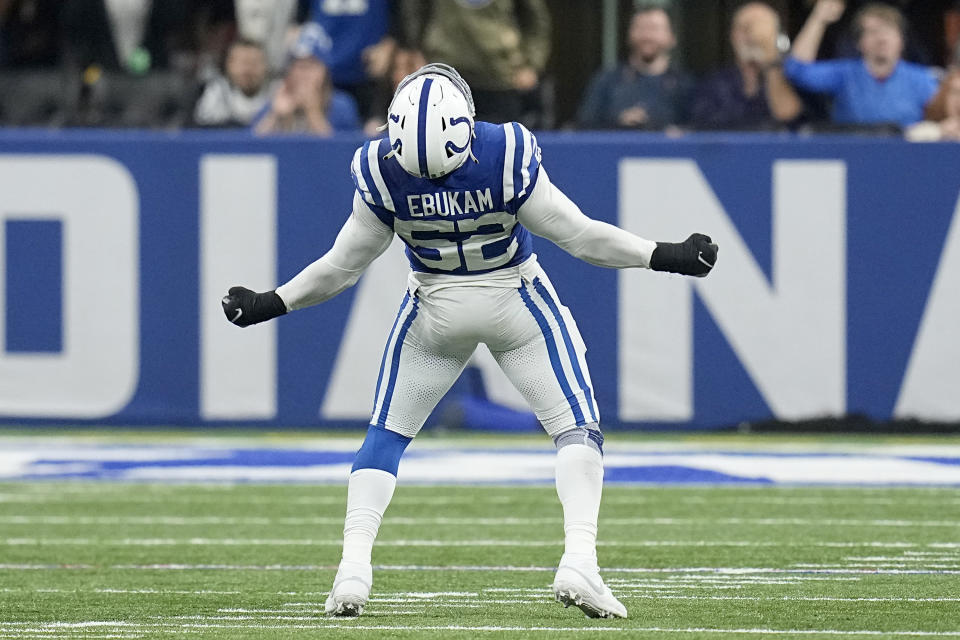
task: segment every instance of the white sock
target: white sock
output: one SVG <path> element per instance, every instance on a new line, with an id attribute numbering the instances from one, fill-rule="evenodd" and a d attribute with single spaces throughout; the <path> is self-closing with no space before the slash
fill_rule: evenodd
<path id="1" fill-rule="evenodd" d="M 598 516 L 602 493 L 603 473 L 602 455 L 590 446 L 574 444 L 562 447 L 558 452 L 556 466 L 556 481 L 557 493 L 563 508 L 565 540 L 565 558 L 572 560 L 596 562 L 596 544 Z"/>
<path id="2" fill-rule="evenodd" d="M 351 473 L 348 483 L 347 507 L 344 527 L 343 560 L 347 561 L 370 564 L 372 549 L 383 515 L 391 500 L 396 484 L 396 477 L 388 472 L 377 469 L 359 469 Z"/>

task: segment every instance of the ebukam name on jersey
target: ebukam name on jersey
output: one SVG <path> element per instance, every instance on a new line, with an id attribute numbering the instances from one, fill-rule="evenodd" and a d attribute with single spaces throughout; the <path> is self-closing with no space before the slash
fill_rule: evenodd
<path id="1" fill-rule="evenodd" d="M 482 213 L 495 210 L 491 190 L 488 186 L 485 190 L 438 192 L 431 194 L 415 194 L 407 196 L 407 200 L 409 215 L 413 217 L 421 217 L 438 215 L 443 216 L 453 216 L 474 213 Z"/>

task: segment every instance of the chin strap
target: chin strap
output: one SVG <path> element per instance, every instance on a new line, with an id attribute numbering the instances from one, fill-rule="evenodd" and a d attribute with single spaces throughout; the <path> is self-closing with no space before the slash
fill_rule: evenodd
<path id="1" fill-rule="evenodd" d="M 394 146 L 382 159 L 388 159 L 396 155 L 397 147 Z M 384 123 L 376 128 L 376 132 L 383 132 L 387 130 L 389 125 L 388 121 Z"/>
<path id="2" fill-rule="evenodd" d="M 479 163 L 479 161 L 474 154 L 472 148 L 472 143 L 470 146 L 469 153 L 470 157 L 475 163 Z M 471 139 L 474 140 L 476 139 L 476 133 L 475 129 L 471 128 Z"/>

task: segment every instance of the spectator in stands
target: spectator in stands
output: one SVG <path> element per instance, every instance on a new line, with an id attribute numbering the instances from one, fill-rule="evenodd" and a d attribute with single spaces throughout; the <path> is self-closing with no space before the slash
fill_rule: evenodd
<path id="1" fill-rule="evenodd" d="M 471 86 L 477 109 L 477 119 L 494 122 L 524 120 L 528 102 L 536 102 L 536 93 L 550 52 L 551 22 L 546 0 L 497 0 L 452 2 L 440 0 L 405 0 L 401 5 L 401 23 L 404 44 L 421 53 L 423 60 L 453 65 Z"/>
<path id="2" fill-rule="evenodd" d="M 62 16 L 68 60 L 79 68 L 142 74 L 154 69 L 168 69 L 176 51 L 188 47 L 184 42 L 188 36 L 186 26 L 189 14 L 189 1 L 183 0 L 63 0 Z"/>
<path id="3" fill-rule="evenodd" d="M 69 117 L 70 87 L 56 67 L 61 58 L 60 0 L 0 0 L 0 126 L 62 126 Z"/>
<path id="4" fill-rule="evenodd" d="M 943 81 L 940 90 L 928 108 L 927 119 L 923 122 L 914 125 L 907 129 L 907 138 L 913 141 L 933 141 L 946 140 L 960 142 L 960 65 L 950 68 Z"/>
<path id="5" fill-rule="evenodd" d="M 329 68 L 313 51 L 295 47 L 294 57 L 282 82 L 269 103 L 254 119 L 252 125 L 254 132 L 261 135 L 276 133 L 306 133 L 321 136 L 329 136 L 336 132 L 359 130 L 361 125 L 355 101 L 351 96 L 334 88 Z"/>
<path id="6" fill-rule="evenodd" d="M 189 15 L 187 28 L 192 36 L 193 51 L 194 55 L 191 66 L 198 82 L 202 85 L 221 74 L 223 64 L 229 47 L 237 38 L 237 21 L 234 0 L 194 0 L 192 9 Z"/>
<path id="7" fill-rule="evenodd" d="M 928 68 L 902 60 L 906 24 L 903 15 L 895 8 L 881 3 L 869 3 L 859 10 L 854 21 L 861 58 L 815 62 L 826 27 L 840 19 L 845 10 L 845 2 L 841 0 L 818 0 L 795 42 L 785 65 L 787 76 L 798 88 L 833 96 L 833 122 L 848 125 L 873 125 L 894 123 L 905 127 L 923 119 L 924 109 L 938 89 L 936 75 Z"/>
<path id="8" fill-rule="evenodd" d="M 955 73 L 960 72 L 960 43 L 959 41 L 954 52 L 952 52 L 948 63 L 948 67 L 940 84 L 938 91 L 928 104 L 925 111 L 926 121 L 938 122 L 947 118 L 947 106 L 948 96 L 950 95 Z"/>
<path id="9" fill-rule="evenodd" d="M 950 66 L 956 66 L 960 67 L 960 37 L 958 37 L 955 44 L 949 63 Z M 960 24 L 960 3 L 958 3 L 957 13 L 958 17 L 958 24 Z"/>
<path id="10" fill-rule="evenodd" d="M 60 0 L 0 0 L 0 67 L 17 68 L 33 68 L 54 66 L 59 62 L 61 39 L 59 27 Z"/>
<path id="11" fill-rule="evenodd" d="M 781 63 L 782 45 L 780 18 L 773 8 L 762 2 L 749 2 L 738 9 L 733 15 L 730 38 L 735 58 L 735 65 L 717 72 L 706 78 L 698 89 L 694 99 L 692 122 L 695 127 L 711 129 L 723 128 L 752 129 L 776 128 L 796 122 L 804 112 L 804 102 L 784 76 Z"/>
<path id="12" fill-rule="evenodd" d="M 388 62 L 388 67 L 385 76 L 374 84 L 370 115 L 364 126 L 364 132 L 372 138 L 382 135 L 383 127 L 386 123 L 387 112 L 396 88 L 402 80 L 425 64 L 422 54 L 412 49 L 396 46 Z"/>
<path id="13" fill-rule="evenodd" d="M 941 19 L 940 14 L 946 13 L 946 6 L 954 0 L 883 0 L 883 4 L 896 7 L 905 18 L 904 46 L 902 58 L 908 61 L 926 65 L 942 62 L 942 58 L 937 54 L 937 39 L 940 35 L 935 26 Z M 819 59 L 860 58 L 860 50 L 855 23 L 859 8 L 868 4 L 870 0 L 848 0 L 848 9 L 857 9 L 853 11 L 848 11 L 826 31 L 819 49 Z M 816 0 L 806 0 L 804 4 L 809 8 L 816 4 Z M 919 29 L 915 29 L 910 21 L 913 16 Z"/>
<path id="14" fill-rule="evenodd" d="M 627 35 L 629 52 L 627 60 L 614 69 L 598 72 L 591 81 L 578 114 L 578 124 L 584 128 L 629 128 L 660 129 L 685 122 L 692 88 L 692 79 L 673 65 L 671 55 L 676 43 L 670 17 L 665 9 L 655 6 L 637 9 L 632 18 Z"/>
<path id="15" fill-rule="evenodd" d="M 291 31 L 294 27 L 297 14 L 297 0 L 234 0 L 234 7 L 238 37 L 260 44 L 263 48 L 270 70 L 275 73 L 281 73 L 286 65 L 292 38 Z"/>
<path id="16" fill-rule="evenodd" d="M 356 100 L 365 121 L 373 116 L 372 108 L 376 83 L 384 81 L 390 69 L 391 60 L 397 43 L 388 32 L 391 20 L 391 4 L 386 0 L 368 0 L 361 2 L 322 0 L 311 0 L 310 20 L 321 28 L 330 40 L 331 46 L 325 57 L 335 87 L 350 94 Z"/>
<path id="17" fill-rule="evenodd" d="M 278 87 L 270 83 L 266 53 L 261 45 L 250 40 L 240 39 L 232 43 L 227 52 L 223 73 L 208 81 L 195 108 L 194 117 L 195 124 L 207 127 L 247 127 L 269 101 L 272 94 Z"/>

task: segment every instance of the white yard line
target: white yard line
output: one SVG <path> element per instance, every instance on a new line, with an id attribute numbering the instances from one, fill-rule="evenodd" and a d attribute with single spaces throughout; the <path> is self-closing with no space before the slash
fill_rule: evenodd
<path id="1" fill-rule="evenodd" d="M 97 640 L 122 639 L 133 639 L 145 637 L 142 633 L 119 634 L 93 634 L 83 633 L 80 635 L 75 635 L 71 634 L 67 635 L 42 631 L 44 632 L 12 633 L 11 634 L 0 632 L 0 639 L 15 639 L 19 640 L 30 639 L 57 640 L 76 640 L 77 638 Z"/>
<path id="2" fill-rule="evenodd" d="M 131 495 L 110 491 L 106 492 L 88 491 L 71 494 L 52 493 L 0 493 L 0 503 L 67 503 L 72 504 L 92 502 L 97 503 L 149 504 L 154 505 L 158 502 L 181 504 L 210 503 L 220 505 L 293 505 L 346 506 L 346 496 L 251 496 L 238 492 L 235 496 L 225 495 L 197 495 L 184 492 L 173 492 L 169 495 L 149 495 L 152 488 L 159 486 L 179 487 L 192 489 L 201 485 L 170 485 L 145 484 L 147 495 Z M 391 505 L 437 506 L 489 504 L 493 505 L 524 504 L 529 500 L 525 497 L 488 495 L 484 496 L 429 496 L 415 497 L 398 496 L 391 501 Z M 129 485 L 123 485 L 127 491 L 133 491 Z M 99 486 L 91 483 L 90 487 Z"/>
<path id="3" fill-rule="evenodd" d="M 780 597 L 764 596 L 685 595 L 681 594 L 652 594 L 639 592 L 621 587 L 614 587 L 614 592 L 623 599 L 715 601 L 790 602 L 822 602 L 869 603 L 935 603 L 960 602 L 960 598 L 941 597 L 919 598 L 895 597 L 868 597 L 784 596 Z M 521 605 L 549 602 L 553 600 L 552 595 L 545 593 L 534 596 L 495 599 L 481 597 L 453 599 L 432 599 L 396 597 L 371 597 L 370 602 L 371 611 L 382 612 L 382 606 L 398 604 L 408 605 L 419 605 L 423 608 L 441 607 L 456 608 L 478 608 L 492 604 Z M 269 609 L 253 608 L 225 608 L 216 610 L 220 614 L 292 614 L 323 613 L 323 604 L 318 602 L 308 606 Z"/>
<path id="4" fill-rule="evenodd" d="M 0 570 L 9 571 L 32 571 L 55 570 L 65 569 L 84 570 L 94 569 L 94 565 L 82 564 L 54 564 L 22 563 L 4 563 L 0 565 Z"/>
<path id="5" fill-rule="evenodd" d="M 814 630 L 757 628 L 723 629 L 714 628 L 616 627 L 572 627 L 472 626 L 450 625 L 426 626 L 414 625 L 406 626 L 396 625 L 382 626 L 370 625 L 330 624 L 320 628 L 335 628 L 339 630 L 387 631 L 464 631 L 488 633 L 524 632 L 563 633 L 626 633 L 631 634 L 644 633 L 683 634 L 753 634 L 763 636 L 802 635 L 875 636 L 914 637 L 960 637 L 960 631 L 917 631 L 909 630 L 895 631 L 818 629 Z"/>
<path id="6" fill-rule="evenodd" d="M 661 581 L 634 582 L 615 579 L 606 580 L 616 592 L 635 598 L 709 600 L 796 601 L 877 602 L 960 602 L 960 597 L 850 597 L 808 596 L 711 596 L 666 593 L 693 589 L 708 590 L 740 589 L 747 586 L 792 585 L 809 578 L 805 576 L 791 576 L 786 580 L 757 580 L 746 578 L 731 580 L 698 579 L 692 583 L 673 580 Z M 539 602 L 552 596 L 550 588 L 491 588 L 476 592 L 431 593 L 427 592 L 384 592 L 372 596 L 371 603 L 420 603 L 433 606 L 446 601 L 450 606 L 474 603 L 514 603 Z M 0 589 L 4 593 L 86 593 L 132 595 L 240 595 L 247 592 L 234 591 L 127 589 L 5 589 Z M 287 602 L 279 605 L 285 609 L 219 609 L 220 613 L 287 613 L 292 610 L 313 610 L 321 608 L 327 592 L 310 592 L 319 598 L 313 602 Z M 818 578 L 822 580 L 838 581 L 836 578 Z M 265 591 L 265 595 L 285 595 Z M 507 596 L 512 599 L 495 600 Z"/>
<path id="7" fill-rule="evenodd" d="M 102 525 L 106 526 L 125 525 L 154 525 L 175 526 L 230 525 L 271 526 L 282 525 L 328 525 L 343 526 L 343 516 L 320 517 L 261 517 L 181 516 L 144 516 L 4 515 L 0 517 L 0 524 L 15 525 Z M 658 518 L 632 517 L 628 518 L 605 518 L 599 523 L 603 526 L 703 526 L 726 525 L 771 526 L 936 527 L 955 528 L 960 527 L 960 521 L 954 520 L 855 519 L 779 518 Z M 392 525 L 416 526 L 429 525 L 466 526 L 517 526 L 562 525 L 560 516 L 526 518 L 514 517 L 386 517 L 385 522 Z"/>
<path id="8" fill-rule="evenodd" d="M 33 588 L 1 588 L 0 592 L 7 593 L 67 593 L 71 594 L 80 593 L 114 594 L 119 595 L 159 595 L 163 596 L 170 595 L 241 595 L 249 592 L 236 591 L 192 590 L 182 590 L 172 589 L 168 590 L 156 589 L 126 589 L 104 588 L 83 589 Z"/>
<path id="9" fill-rule="evenodd" d="M 951 554 L 938 557 L 924 556 L 911 556 L 906 554 L 902 556 L 846 556 L 843 561 L 854 562 L 902 562 L 925 563 L 930 563 L 946 561 L 955 561 L 960 560 L 960 554 Z"/>
<path id="10" fill-rule="evenodd" d="M 960 575 L 960 570 L 889 569 L 830 567 L 815 565 L 808 567 L 785 568 L 727 567 L 669 567 L 665 568 L 613 567 L 601 567 L 601 573 L 646 574 L 687 574 L 746 575 L 770 574 L 775 575 L 806 575 L 808 579 L 812 579 L 809 574 L 828 576 L 857 576 L 874 574 L 885 575 Z M 242 571 L 297 572 L 334 571 L 337 565 L 257 565 L 164 563 L 160 564 L 121 564 L 104 567 L 90 565 L 0 564 L 0 570 L 85 570 L 94 569 L 154 571 Z M 472 565 L 374 565 L 374 571 L 427 572 L 556 572 L 556 566 Z"/>
<path id="11" fill-rule="evenodd" d="M 67 629 L 83 629 L 85 624 L 102 627 L 106 630 L 138 631 L 185 632 L 200 630 L 312 630 L 330 629 L 361 631 L 462 631 L 482 633 L 586 633 L 595 634 L 599 633 L 704 634 L 747 634 L 768 637 L 797 635 L 802 636 L 824 635 L 839 636 L 896 637 L 960 637 L 960 631 L 878 630 L 735 628 L 689 627 L 685 628 L 608 626 L 578 627 L 544 626 L 390 625 L 359 624 L 354 622 L 316 621 L 312 624 L 223 624 L 227 622 L 246 621 L 242 618 L 235 620 L 196 616 L 196 622 L 178 624 L 165 622 L 144 624 L 130 623 L 30 623 L 0 622 L 0 634 L 15 634 L 19 633 L 36 634 Z M 126 634 L 118 637 L 132 637 Z"/>
<path id="12" fill-rule="evenodd" d="M 960 598 L 939 597 L 925 598 L 879 597 L 858 597 L 798 596 L 765 597 L 755 596 L 710 596 L 688 595 L 629 593 L 623 596 L 627 599 L 633 598 L 654 599 L 699 600 L 741 601 L 767 601 L 772 602 L 776 601 L 793 602 L 846 602 L 857 603 L 880 602 L 917 603 L 960 602 Z M 616 590 L 619 595 L 623 590 Z"/>
<path id="13" fill-rule="evenodd" d="M 46 537 L 12 537 L 0 539 L 0 546 L 119 546 L 142 547 L 175 546 L 274 546 L 337 547 L 342 546 L 342 538 L 206 538 L 202 537 L 182 538 L 125 538 L 111 539 L 82 537 L 70 538 Z M 916 543 L 899 541 L 885 542 L 870 541 L 862 542 L 774 541 L 736 540 L 600 540 L 597 546 L 621 548 L 670 547 L 689 548 L 713 547 L 824 548 L 872 548 L 905 549 L 920 546 Z M 376 541 L 377 547 L 416 547 L 439 548 L 490 547 L 545 548 L 562 546 L 563 542 L 560 538 L 552 540 L 482 539 L 450 540 L 416 539 L 388 539 Z M 926 543 L 928 548 L 953 548 L 954 543 L 939 543 Z M 949 560 L 955 560 L 958 556 L 951 556 Z"/>
<path id="14" fill-rule="evenodd" d="M 44 482 L 23 484 L 24 491 L 0 491 L 0 503 L 59 503 L 108 502 L 138 504 L 154 504 L 160 501 L 177 504 L 213 503 L 222 504 L 277 505 L 284 504 L 329 506 L 346 506 L 346 496 L 334 495 L 249 495 L 245 484 L 116 484 L 104 482 L 85 482 L 68 485 Z M 828 491 L 843 491 L 855 489 L 864 496 L 857 498 L 827 495 L 752 495 L 756 487 L 712 488 L 720 495 L 702 496 L 670 496 L 670 502 L 689 505 L 712 504 L 757 504 L 791 506 L 822 505 L 887 506 L 940 507 L 960 505 L 956 487 L 929 487 L 915 486 L 907 488 L 843 487 Z M 469 506 L 479 504 L 507 505 L 527 503 L 531 498 L 525 491 L 511 496 L 491 494 L 485 495 L 407 496 L 401 493 L 393 498 L 392 505 Z M 604 504 L 637 505 L 663 502 L 662 496 L 636 495 L 625 496 L 613 493 L 604 497 Z M 784 493 L 799 490 L 806 492 L 820 492 L 822 487 L 762 487 L 763 492 Z M 915 492 L 944 494 L 935 499 L 918 499 Z M 512 489 L 543 491 L 542 487 L 513 487 Z M 691 487 L 667 487 L 668 491 L 689 491 Z M 879 492 L 893 495 L 883 497 L 873 495 Z M 909 497 L 901 495 L 905 490 L 910 492 Z M 660 492 L 664 488 L 650 487 Z"/>

